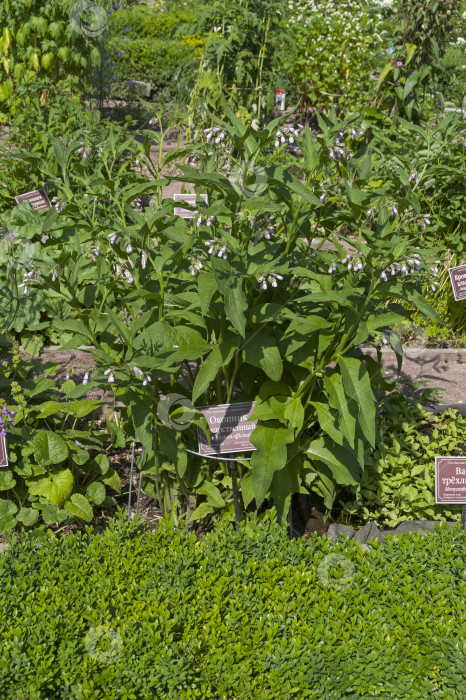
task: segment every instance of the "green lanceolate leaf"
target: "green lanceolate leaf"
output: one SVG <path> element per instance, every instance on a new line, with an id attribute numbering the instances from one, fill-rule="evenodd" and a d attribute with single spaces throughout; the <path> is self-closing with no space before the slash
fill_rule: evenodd
<path id="1" fill-rule="evenodd" d="M 223 343 L 215 348 L 205 359 L 196 377 L 193 388 L 192 397 L 193 404 L 201 396 L 215 379 L 219 370 L 224 366 L 228 365 L 232 358 L 237 348 L 227 343 Z"/>
<path id="2" fill-rule="evenodd" d="M 372 387 L 369 373 L 364 363 L 357 359 L 345 357 L 340 357 L 339 361 L 345 393 L 350 401 L 355 401 L 358 407 L 358 421 L 365 436 L 371 445 L 375 448 L 375 428 L 376 406 L 374 393 Z"/>
<path id="3" fill-rule="evenodd" d="M 359 478 L 359 466 L 355 458 L 353 453 L 337 445 L 328 437 L 322 437 L 311 442 L 306 451 L 311 459 L 323 462 L 329 467 L 336 482 L 340 484 L 349 485 L 357 485 Z"/>
<path id="4" fill-rule="evenodd" d="M 261 369 L 266 373 L 268 377 L 274 381 L 280 381 L 283 370 L 283 364 L 274 337 L 262 333 L 247 334 L 245 342 L 243 346 L 244 350 L 244 358 L 245 362 Z"/>
<path id="5" fill-rule="evenodd" d="M 285 466 L 287 458 L 287 449 L 286 445 L 294 441 L 294 431 L 288 428 L 284 428 L 278 424 L 264 425 L 259 424 L 254 431 L 250 439 L 256 450 L 253 454 L 251 460 L 253 485 L 255 498 L 257 508 L 261 505 L 266 496 L 273 478 L 274 472 L 280 470 Z"/>
<path id="6" fill-rule="evenodd" d="M 225 502 L 221 494 L 219 489 L 215 485 L 210 482 L 206 482 L 196 490 L 200 493 L 206 496 L 208 504 L 216 508 L 221 508 L 225 506 Z"/>
<path id="7" fill-rule="evenodd" d="M 217 257 L 213 257 L 211 264 L 217 287 L 224 300 L 225 308 L 225 314 L 235 328 L 243 338 L 245 335 L 246 319 L 244 314 L 248 305 L 242 287 L 242 276 L 229 262 Z"/>

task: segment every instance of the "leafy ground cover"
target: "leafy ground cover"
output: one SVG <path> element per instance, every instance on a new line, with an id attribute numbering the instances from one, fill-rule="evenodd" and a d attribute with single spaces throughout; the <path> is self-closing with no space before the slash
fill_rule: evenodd
<path id="1" fill-rule="evenodd" d="M 324 698 L 462 698 L 464 694 L 466 617 L 464 613 L 466 533 L 443 525 L 426 537 L 415 534 L 388 538 L 382 543 L 373 540 L 367 553 L 355 542 L 337 542 L 315 537 L 290 540 L 270 515 L 261 525 L 253 520 L 236 533 L 224 525 L 197 541 L 193 535 L 187 537 L 164 520 L 153 535 L 136 522 L 114 522 L 101 537 L 88 532 L 59 539 L 28 535 L 13 539 L 12 547 L 0 556 L 0 633 L 2 637 L 0 677 L 3 698 L 14 700 L 18 697 L 85 700 L 101 698 L 136 700 L 156 697 L 179 698 Z"/>

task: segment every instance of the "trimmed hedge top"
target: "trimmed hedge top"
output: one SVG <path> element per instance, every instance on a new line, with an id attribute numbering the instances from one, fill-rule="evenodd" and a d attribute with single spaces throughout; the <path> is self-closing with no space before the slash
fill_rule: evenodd
<path id="1" fill-rule="evenodd" d="M 223 523 L 199 541 L 164 521 L 153 535 L 140 522 L 113 522 L 102 536 L 92 535 L 92 530 L 60 539 L 39 538 L 32 533 L 16 538 L 0 560 L 1 637 L 0 682 L 3 698 L 115 699 L 176 698 L 268 699 L 273 698 L 463 698 L 466 673 L 466 615 L 464 605 L 466 590 L 466 534 L 457 527 L 438 526 L 427 538 L 414 533 L 371 543 L 371 550 L 364 553 L 356 542 L 336 542 L 316 537 L 291 540 L 269 515 L 262 523 L 250 522 L 237 533 Z"/>

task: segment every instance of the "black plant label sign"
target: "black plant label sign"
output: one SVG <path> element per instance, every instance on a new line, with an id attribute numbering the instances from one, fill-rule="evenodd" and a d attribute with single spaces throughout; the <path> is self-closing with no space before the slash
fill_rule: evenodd
<path id="1" fill-rule="evenodd" d="M 28 200 L 31 205 L 36 211 L 50 209 L 51 205 L 46 193 L 44 189 L 40 189 L 19 195 L 15 197 L 17 203 L 20 204 Z"/>
<path id="2" fill-rule="evenodd" d="M 226 404 L 200 408 L 209 425 L 211 436 L 211 445 L 209 445 L 206 437 L 202 430 L 198 427 L 198 452 L 204 455 L 248 451 L 252 451 L 256 449 L 251 443 L 249 438 L 257 425 L 258 421 L 248 421 L 254 409 L 254 401 L 235 404 Z"/>

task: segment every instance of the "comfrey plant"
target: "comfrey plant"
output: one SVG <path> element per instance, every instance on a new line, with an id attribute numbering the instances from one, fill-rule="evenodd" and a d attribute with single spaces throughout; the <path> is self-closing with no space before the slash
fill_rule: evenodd
<path id="1" fill-rule="evenodd" d="M 327 154 L 338 133 L 356 125 L 335 123 L 334 116 L 321 117 L 323 132 L 314 140 L 308 129 L 295 143 L 304 152 L 300 177 L 276 165 L 263 167 L 264 178 L 252 194 L 229 180 L 223 170 L 180 165 L 181 175 L 155 180 L 133 171 L 133 183 L 101 188 L 115 198 L 114 208 L 98 210 L 92 224 L 86 218 L 88 210 L 70 206 L 59 216 L 68 237 L 52 259 L 60 272 L 54 282 L 43 272 L 36 284 L 51 291 L 66 305 L 67 315 L 53 325 L 68 334 L 67 347 L 87 346 L 97 366 L 67 396 L 72 400 L 97 387 L 111 389 L 121 404 L 125 429 L 145 447 L 144 491 L 157 499 L 164 511 L 196 520 L 221 511 L 226 519 L 234 518 L 232 483 L 228 465 L 198 455 L 197 428 L 209 435 L 209 428 L 199 406 L 254 402 L 253 420 L 260 421 L 251 436 L 254 453 L 236 465 L 240 508 L 260 507 L 266 498 L 273 500 L 281 519 L 286 518 L 292 494 L 306 488 L 319 494 L 330 508 L 341 487 L 358 484 L 365 464 L 365 450 L 375 447 L 379 388 L 389 389 L 378 364 L 360 350 L 361 345 L 376 344 L 382 330 L 411 316 L 411 307 L 441 323 L 419 290 L 426 263 L 417 271 L 416 243 L 403 239 L 386 206 L 371 223 L 366 216 L 370 195 L 362 192 L 363 173 L 370 174 L 364 146 L 347 161 L 333 162 Z M 260 162 L 281 126 L 273 123 L 261 133 L 246 127 L 225 104 L 229 125 L 221 124 L 236 164 Z M 188 183 L 208 194 L 208 205 L 189 221 L 174 215 L 174 201 L 167 199 L 142 213 L 129 205 L 143 192 L 154 196 L 169 182 Z M 333 177 L 342 194 L 322 201 L 320 184 Z M 82 255 L 83 242 L 96 252 L 95 261 Z M 343 230 L 358 231 L 357 240 L 346 240 Z M 115 274 L 115 263 L 130 273 L 124 278 Z M 398 272 L 385 280 L 380 276 L 390 266 Z M 322 247 L 325 242 L 333 243 L 338 256 Z M 348 259 L 343 244 L 347 242 L 355 249 Z"/>

